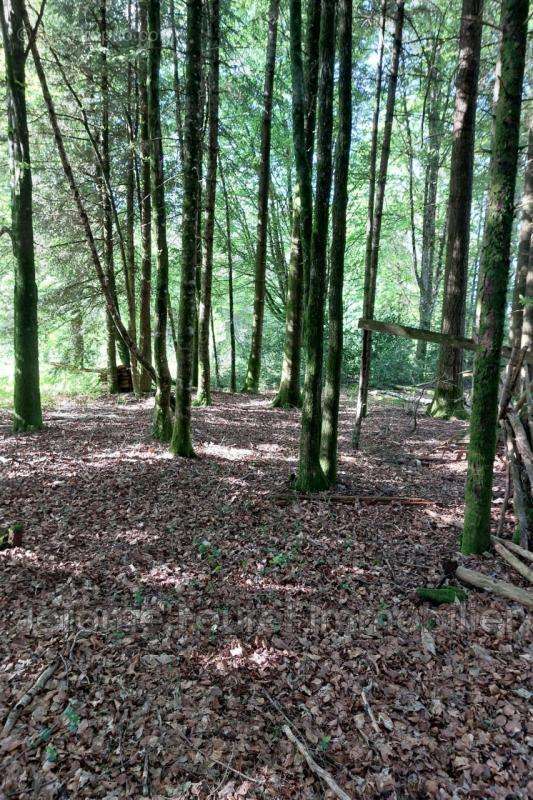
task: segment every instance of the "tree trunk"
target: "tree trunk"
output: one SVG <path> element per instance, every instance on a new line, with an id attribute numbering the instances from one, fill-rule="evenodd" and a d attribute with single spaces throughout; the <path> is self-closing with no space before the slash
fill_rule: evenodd
<path id="1" fill-rule="evenodd" d="M 338 133 L 335 158 L 335 180 L 332 209 L 332 236 L 330 262 L 329 295 L 329 344 L 323 402 L 322 436 L 321 447 L 322 455 L 321 462 L 324 473 L 329 484 L 335 484 L 337 476 L 337 452 L 338 422 L 343 345 L 343 290 L 346 235 L 346 215 L 348 195 L 347 191 L 352 117 L 351 103 L 352 57 L 352 0 L 340 0 L 338 40 L 339 44 L 338 109 Z"/>
<path id="2" fill-rule="evenodd" d="M 308 300 L 306 310 L 305 332 L 306 338 L 306 370 L 304 386 L 297 486 L 301 491 L 316 491 L 326 488 L 327 481 L 320 464 L 322 369 L 323 361 L 324 298 L 326 285 L 328 229 L 330 197 L 332 174 L 333 80 L 335 45 L 335 0 L 323 0 L 322 5 L 319 51 L 319 79 L 317 101 L 318 116 L 317 125 L 317 151 L 316 182 L 312 234 Z"/>
<path id="3" fill-rule="evenodd" d="M 398 70 L 402 44 L 404 13 L 404 0 L 398 0 L 391 65 L 387 94 L 387 99 L 377 189 L 372 219 L 370 254 L 365 269 L 363 312 L 364 318 L 372 318 L 374 313 L 380 238 L 382 218 L 395 104 Z M 353 447 L 358 449 L 362 422 L 367 413 L 368 393 L 370 380 L 371 360 L 371 332 L 364 330 L 363 334 L 356 416 L 353 437 Z"/>
<path id="4" fill-rule="evenodd" d="M 86 209 L 66 151 L 62 132 L 59 123 L 57 114 L 40 55 L 37 40 L 33 33 L 26 9 L 22 5 L 26 34 L 30 36 L 30 46 L 37 74 L 64 174 L 68 184 L 77 211 L 80 224 L 83 230 L 88 249 L 100 287 L 106 303 L 106 308 L 112 319 L 118 334 L 128 349 L 135 354 L 138 360 L 147 370 L 155 383 L 157 379 L 155 371 L 150 363 L 146 360 L 127 330 L 122 321 L 116 301 L 116 297 L 112 292 L 107 279 L 104 268 L 97 249 L 96 242 Z"/>
<path id="5" fill-rule="evenodd" d="M 128 148 L 126 184 L 126 285 L 128 312 L 128 330 L 133 341 L 137 341 L 136 300 L 136 271 L 134 238 L 135 222 L 135 164 L 136 130 L 134 102 L 134 72 L 132 63 L 128 60 L 127 75 L 127 110 L 128 132 Z M 130 354 L 130 359 L 133 389 L 137 396 L 139 393 L 139 376 L 137 360 L 134 354 Z M 132 22 L 132 1 L 128 0 L 128 30 L 133 34 L 134 30 Z"/>
<path id="6" fill-rule="evenodd" d="M 501 19 L 502 36 L 500 49 L 501 81 L 506 91 L 500 91 L 495 108 L 491 157 L 488 208 L 483 242 L 482 271 L 480 286 L 480 318 L 478 338 L 480 345 L 474 360 L 474 383 L 470 424 L 470 439 L 465 497 L 465 516 L 461 548 L 463 553 L 481 553 L 490 546 L 491 497 L 497 426 L 497 410 L 500 356 L 503 337 L 513 218 L 521 101 L 527 33 L 528 0 L 503 0 Z"/>
<path id="7" fill-rule="evenodd" d="M 100 7 L 99 27 L 100 33 L 100 56 L 101 126 L 100 136 L 101 154 L 101 169 L 100 190 L 102 206 L 103 245 L 105 269 L 108 285 L 117 303 L 117 298 L 115 280 L 113 243 L 113 224 L 111 203 L 107 188 L 110 182 L 109 135 L 109 85 L 107 59 L 108 42 L 107 25 L 107 0 L 101 0 Z M 118 394 L 117 358 L 116 347 L 117 342 L 115 329 L 111 315 L 107 310 L 106 315 L 107 341 L 107 378 L 108 390 L 110 394 Z"/>
<path id="8" fill-rule="evenodd" d="M 176 456 L 194 457 L 191 432 L 191 383 L 193 360 L 192 348 L 194 332 L 196 280 L 196 227 L 198 212 L 198 169 L 200 154 L 200 86 L 202 70 L 201 60 L 202 56 L 201 40 L 202 36 L 202 0 L 187 0 L 186 98 L 186 112 L 184 130 L 183 198 L 182 227 L 182 254 L 180 304 L 178 325 L 179 355 L 176 401 L 176 414 L 171 449 Z"/>
<path id="9" fill-rule="evenodd" d="M 512 303 L 511 336 L 513 343 L 521 340 L 522 336 L 523 319 L 525 313 L 524 298 L 526 294 L 527 279 L 530 260 L 531 240 L 533 233 L 533 117 L 529 122 L 528 143 L 522 200 L 522 215 L 519 238 L 519 243 L 515 281 Z"/>
<path id="10" fill-rule="evenodd" d="M 235 324 L 234 317 L 233 267 L 233 259 L 231 229 L 231 221 L 229 201 L 222 164 L 219 158 L 219 168 L 225 207 L 226 239 L 226 243 L 228 263 L 228 292 L 229 314 L 230 350 L 230 391 L 234 393 L 237 391 L 236 370 Z"/>
<path id="11" fill-rule="evenodd" d="M 213 248 L 214 244 L 215 210 L 218 154 L 219 100 L 219 71 L 220 7 L 219 0 L 211 0 L 209 40 L 209 90 L 208 107 L 209 111 L 208 132 L 208 158 L 206 182 L 205 234 L 198 322 L 198 384 L 196 402 L 200 405 L 211 405 L 211 383 L 209 349 L 209 333 L 212 299 Z"/>
<path id="12" fill-rule="evenodd" d="M 460 337 L 465 335 L 465 312 L 468 272 L 468 261 L 475 136 L 475 127 L 483 9 L 483 0 L 463 0 L 462 16 L 459 43 L 459 65 L 456 83 L 456 92 L 450 174 L 445 274 L 441 329 L 443 333 Z M 437 370 L 437 385 L 430 411 L 433 416 L 448 419 L 454 416 L 464 417 L 462 370 L 463 372 L 463 355 L 461 350 L 441 346 Z"/>
<path id="13" fill-rule="evenodd" d="M 304 276 L 304 267 L 301 234 L 301 201 L 297 190 L 292 197 L 292 223 L 290 256 L 287 280 L 287 289 L 284 354 L 279 389 L 272 406 L 282 408 L 301 407 L 300 381 L 303 308 L 307 293 L 308 267 Z M 308 12 L 306 73 L 305 77 L 306 91 L 305 138 L 310 174 L 312 169 L 316 113 L 316 102 L 318 75 L 318 42 L 319 38 L 321 5 L 320 0 L 312 0 Z"/>
<path id="14" fill-rule="evenodd" d="M 147 2 L 139 2 L 139 33 L 140 39 L 139 72 L 140 151 L 141 163 L 141 206 L 140 210 L 141 224 L 141 276 L 139 306 L 139 347 L 145 359 L 151 364 L 152 361 L 151 298 L 152 266 L 151 199 L 150 160 L 150 141 L 148 107 L 148 85 L 147 81 L 148 61 L 147 55 L 148 43 Z M 151 389 L 151 378 L 149 372 L 143 366 L 139 380 L 139 389 L 141 393 L 148 393 Z"/>
<path id="15" fill-rule="evenodd" d="M 154 336 L 154 358 L 158 381 L 153 422 L 153 435 L 162 442 L 170 441 L 172 433 L 172 419 L 170 407 L 171 381 L 167 358 L 168 285 L 169 266 L 166 227 L 166 213 L 163 152 L 160 112 L 160 74 L 161 48 L 160 0 L 140 0 L 147 5 L 149 49 L 148 62 L 148 106 L 151 164 L 151 188 L 153 223 L 156 238 L 157 254 L 156 321 Z"/>
<path id="16" fill-rule="evenodd" d="M 266 257 L 270 168 L 272 110 L 278 22 L 280 0 L 270 0 L 268 34 L 263 97 L 263 108 L 259 176 L 257 241 L 255 263 L 254 305 L 251 345 L 247 371 L 243 391 L 255 393 L 258 391 L 260 374 L 265 297 Z"/>
<path id="17" fill-rule="evenodd" d="M 23 16 L 23 0 L 5 0 L 0 5 L 0 20 L 3 36 L 7 91 L 8 133 L 11 180 L 11 236 L 15 267 L 14 308 L 14 356 L 15 364 L 14 387 L 14 430 L 18 432 L 37 430 L 43 426 L 40 391 L 37 304 L 38 299 L 35 272 L 32 193 L 32 178 L 26 102 L 24 25 Z"/>

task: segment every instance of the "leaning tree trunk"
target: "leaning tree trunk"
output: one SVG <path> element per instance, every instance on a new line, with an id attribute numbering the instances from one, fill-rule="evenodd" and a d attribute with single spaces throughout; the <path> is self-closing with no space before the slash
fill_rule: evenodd
<path id="1" fill-rule="evenodd" d="M 334 484 L 337 476 L 337 441 L 343 343 L 343 289 L 346 234 L 346 215 L 348 195 L 347 191 L 352 117 L 351 102 L 352 56 L 352 0 L 340 0 L 338 40 L 339 44 L 338 111 L 338 133 L 335 158 L 335 180 L 332 209 L 332 233 L 329 286 L 329 345 L 326 369 L 326 379 L 324 388 L 321 450 L 322 454 L 321 462 L 324 473 L 329 484 Z"/>
<path id="2" fill-rule="evenodd" d="M 306 368 L 303 397 L 299 463 L 298 467 L 297 486 L 301 491 L 318 491 L 327 487 L 327 481 L 320 464 L 322 371 L 323 359 L 324 298 L 326 286 L 326 266 L 330 196 L 332 176 L 333 78 L 335 47 L 335 0 L 323 0 L 322 7 L 319 52 L 319 80 L 317 100 L 318 115 L 317 126 L 317 162 L 309 279 L 308 303 L 305 310 Z"/>
<path id="3" fill-rule="evenodd" d="M 521 102 L 527 32 L 528 0 L 503 0 L 501 19 L 502 38 L 500 47 L 501 83 L 505 90 L 499 92 L 495 108 L 490 171 L 490 182 L 487 217 L 483 241 L 482 272 L 480 284 L 480 317 L 478 337 L 479 345 L 474 361 L 474 378 L 465 500 L 465 514 L 461 548 L 463 553 L 481 553 L 490 546 L 491 499 L 497 424 L 497 407 L 501 349 L 503 337 L 507 287 L 509 274 L 510 248 L 513 219 Z"/>
<path id="4" fill-rule="evenodd" d="M 212 307 L 212 284 L 215 214 L 218 150 L 219 104 L 219 69 L 220 7 L 219 0 L 211 0 L 209 39 L 209 90 L 208 107 L 209 111 L 208 132 L 208 159 L 206 181 L 206 203 L 204 248 L 198 321 L 198 385 L 196 402 L 200 405 L 211 405 L 211 384 L 209 346 L 210 322 Z"/>
<path id="5" fill-rule="evenodd" d="M 0 4 L 0 22 L 2 29 L 6 75 L 8 115 L 8 133 L 11 179 L 11 236 L 15 267 L 14 310 L 14 349 L 15 365 L 14 388 L 14 419 L 13 426 L 15 431 L 30 431 L 42 428 L 42 416 L 39 375 L 38 327 L 32 201 L 32 177 L 26 103 L 24 22 L 23 17 L 23 0 L 6 0 Z"/>
<path id="6" fill-rule="evenodd" d="M 200 154 L 200 87 L 202 68 L 201 60 L 202 14 L 202 0 L 187 0 L 186 98 L 186 109 L 184 131 L 182 241 L 181 286 L 178 332 L 179 356 L 176 401 L 176 413 L 171 448 L 175 456 L 194 457 L 191 432 L 191 383 L 193 360 L 192 348 L 194 333 L 196 278 L 196 226 L 198 210 L 198 166 Z"/>
<path id="7" fill-rule="evenodd" d="M 376 195 L 372 218 L 370 248 L 367 241 L 367 260 L 365 266 L 365 273 L 363 307 L 363 317 L 372 319 L 374 311 L 381 227 L 389 158 L 399 64 L 402 45 L 404 14 L 404 0 L 398 0 L 391 65 L 388 87 L 385 117 Z M 372 338 L 370 331 L 364 330 L 362 338 L 362 348 L 355 424 L 352 443 L 358 449 L 362 422 L 367 413 L 368 394 L 370 379 Z"/>
<path id="8" fill-rule="evenodd" d="M 160 72 L 161 50 L 160 0 L 141 0 L 141 4 L 147 2 L 148 31 L 149 41 L 148 74 L 148 108 L 151 162 L 151 187 L 153 222 L 157 249 L 157 280 L 155 309 L 156 313 L 156 325 L 154 335 L 154 359 L 158 378 L 153 423 L 153 435 L 162 442 L 170 441 L 172 434 L 172 418 L 170 406 L 171 392 L 171 380 L 167 357 L 168 283 L 169 268 L 166 226 L 166 213 L 163 154 L 160 109 Z"/>
<path id="9" fill-rule="evenodd" d="M 139 33 L 140 37 L 139 78 L 140 152 L 141 164 L 140 186 L 141 250 L 141 274 L 139 304 L 139 347 L 145 359 L 151 364 L 152 358 L 151 299 L 152 266 L 151 239 L 151 191 L 150 168 L 150 143 L 148 105 L 148 85 L 147 81 L 148 61 L 147 57 L 148 37 L 147 8 L 145 2 L 139 2 Z M 148 393 L 151 388 L 151 377 L 146 368 L 142 367 L 139 379 L 139 389 L 141 393 Z"/>
<path id="10" fill-rule="evenodd" d="M 459 66 L 457 75 L 448 208 L 448 222 L 441 333 L 462 337 L 465 332 L 465 312 L 467 285 L 475 135 L 475 123 L 482 27 L 483 0 L 463 0 L 462 16 L 459 43 Z M 464 416 L 462 371 L 464 366 L 462 350 L 441 346 L 437 369 L 437 384 L 430 411 L 433 416 L 448 419 L 454 416 Z"/>
<path id="11" fill-rule="evenodd" d="M 291 244 L 287 282 L 287 290 L 284 352 L 279 389 L 272 407 L 288 408 L 301 406 L 300 380 L 303 307 L 307 293 L 308 271 L 307 267 L 304 276 L 304 265 L 301 236 L 301 200 L 297 190 L 293 196 Z M 306 92 L 305 138 L 310 174 L 312 169 L 316 113 L 316 100 L 318 76 L 318 46 L 321 4 L 320 0 L 312 0 L 308 12 L 307 39 L 307 54 L 305 76 Z"/>
<path id="12" fill-rule="evenodd" d="M 259 176 L 257 241 L 255 263 L 254 306 L 251 345 L 247 371 L 242 391 L 255 393 L 258 391 L 261 365 L 261 358 L 265 300 L 266 261 L 269 187 L 270 181 L 270 160 L 273 94 L 279 9 L 280 0 L 270 0 L 268 35 L 263 98 L 263 108 Z"/>

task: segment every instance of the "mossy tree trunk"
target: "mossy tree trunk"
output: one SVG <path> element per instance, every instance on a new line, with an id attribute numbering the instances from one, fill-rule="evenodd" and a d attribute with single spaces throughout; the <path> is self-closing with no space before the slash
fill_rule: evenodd
<path id="1" fill-rule="evenodd" d="M 135 245 L 135 179 L 136 175 L 135 154 L 138 124 L 138 114 L 134 100 L 134 64 L 128 59 L 127 74 L 127 104 L 128 147 L 126 183 L 126 286 L 128 313 L 128 330 L 133 342 L 137 340 L 136 268 Z M 139 393 L 139 373 L 137 360 L 134 353 L 130 353 L 130 360 L 133 389 L 137 396 Z M 136 35 L 133 16 L 132 0 L 128 0 L 128 26 L 131 37 Z"/>
<path id="2" fill-rule="evenodd" d="M 402 46 L 404 15 L 404 0 L 398 0 L 396 14 L 393 48 L 387 94 L 387 98 L 378 177 L 374 205 L 371 215 L 369 201 L 369 217 L 372 221 L 367 240 L 364 283 L 363 314 L 364 318 L 372 318 L 374 313 L 381 228 L 389 159 L 391 138 L 394 115 L 399 64 Z M 358 449 L 362 422 L 367 413 L 368 395 L 370 380 L 372 342 L 371 331 L 363 330 L 362 346 L 355 425 L 352 441 L 354 447 Z"/>
<path id="3" fill-rule="evenodd" d="M 339 407 L 343 345 L 343 291 L 346 236 L 346 217 L 348 194 L 347 190 L 350 152 L 352 113 L 351 81 L 352 77 L 352 0 L 340 0 L 338 32 L 339 62 L 338 89 L 338 131 L 335 158 L 335 178 L 332 208 L 332 236 L 330 256 L 329 295 L 329 342 L 323 398 L 323 412 L 321 440 L 321 465 L 329 484 L 334 484 L 337 477 L 337 448 Z"/>
<path id="4" fill-rule="evenodd" d="M 200 154 L 200 87 L 202 71 L 202 47 L 202 0 L 187 0 L 186 99 L 184 134 L 182 237 L 182 252 L 180 302 L 178 329 L 179 356 L 176 401 L 176 413 L 171 448 L 175 455 L 187 457 L 194 456 L 191 432 L 191 387 L 195 314 L 196 272 L 196 227 L 198 212 L 198 170 Z"/>
<path id="5" fill-rule="evenodd" d="M 287 291 L 284 350 L 280 382 L 278 392 L 273 402 L 273 407 L 288 408 L 301 406 L 301 396 L 300 385 L 303 308 L 308 278 L 308 266 L 304 274 L 304 265 L 301 235 L 301 201 L 298 182 L 292 200 L 292 219 L 291 244 L 287 282 Z M 312 169 L 316 115 L 316 104 L 318 73 L 318 45 L 320 26 L 321 0 L 312 0 L 308 9 L 305 81 L 306 110 L 305 117 L 305 138 L 310 174 Z"/>
<path id="6" fill-rule="evenodd" d="M 529 120 L 528 142 L 522 199 L 522 214 L 519 238 L 519 244 L 512 304 L 511 333 L 513 343 L 521 341 L 522 335 L 523 321 L 527 311 L 531 313 L 524 305 L 524 299 L 526 295 L 528 274 L 530 268 L 531 252 L 531 241 L 533 233 L 533 114 Z"/>
<path id="7" fill-rule="evenodd" d="M 266 282 L 266 261 L 270 167 L 272 110 L 278 23 L 280 0 L 270 0 L 264 87 L 259 174 L 257 241 L 255 258 L 254 303 L 251 345 L 243 391 L 255 393 L 258 391 L 261 366 L 262 343 L 264 316 Z"/>
<path id="8" fill-rule="evenodd" d="M 296 486 L 303 491 L 318 491 L 327 487 L 327 481 L 320 463 L 320 454 L 322 411 L 321 404 L 322 382 L 324 317 L 324 300 L 326 285 L 326 262 L 331 184 L 332 180 L 333 78 L 335 47 L 335 0 L 323 0 L 322 5 L 319 51 L 319 78 L 317 100 L 317 148 L 316 182 L 313 215 L 308 295 L 307 305 L 305 310 L 306 368 L 303 397 L 299 463 Z"/>
<path id="9" fill-rule="evenodd" d="M 42 414 L 40 393 L 37 303 L 33 225 L 32 178 L 26 102 L 25 63 L 26 59 L 22 0 L 5 0 L 0 6 L 0 20 L 2 31 L 6 72 L 8 134 L 11 177 L 11 236 L 15 267 L 14 308 L 14 355 L 15 365 L 14 388 L 14 430 L 24 432 L 42 428 Z"/>
<path id="10" fill-rule="evenodd" d="M 220 63 L 219 50 L 220 28 L 220 0 L 211 0 L 209 20 L 209 87 L 208 108 L 209 112 L 208 127 L 208 159 L 206 181 L 206 200 L 204 246 L 198 319 L 198 384 L 196 402 L 200 405 L 211 405 L 211 384 L 209 342 L 210 332 L 213 261 L 218 150 L 219 104 L 219 83 Z"/>
<path id="11" fill-rule="evenodd" d="M 144 357 L 148 362 L 152 361 L 151 299 L 152 269 L 151 194 L 150 165 L 150 143 L 148 105 L 148 85 L 147 81 L 148 65 L 148 27 L 146 2 L 139 2 L 139 67 L 138 71 L 140 124 L 139 128 L 140 144 L 140 185 L 141 205 L 140 209 L 141 227 L 141 274 L 139 304 L 139 347 Z M 148 393 L 151 389 L 151 377 L 147 369 L 142 366 L 139 379 L 139 389 L 141 393 Z"/>
<path id="12" fill-rule="evenodd" d="M 169 264 L 166 225 L 166 213 L 163 152 L 160 111 L 160 77 L 161 41 L 160 0 L 140 0 L 147 3 L 149 49 L 148 64 L 148 105 L 150 149 L 152 212 L 157 251 L 157 278 L 155 307 L 154 358 L 157 377 L 157 385 L 153 424 L 153 435 L 162 442 L 169 442 L 172 434 L 172 418 L 170 406 L 171 380 L 167 357 L 168 285 Z"/>
<path id="13" fill-rule="evenodd" d="M 457 74 L 448 207 L 448 220 L 441 333 L 460 337 L 465 335 L 465 312 L 467 288 L 471 206 L 472 196 L 476 112 L 483 12 L 483 0 L 463 0 L 461 23 L 459 39 L 459 65 Z M 437 384 L 430 411 L 432 416 L 448 419 L 454 416 L 464 417 L 462 370 L 463 372 L 463 351 L 442 345 L 440 349 L 437 370 Z"/>
<path id="14" fill-rule="evenodd" d="M 480 288 L 480 316 L 478 337 L 479 345 L 474 361 L 474 378 L 465 500 L 465 515 L 461 547 L 462 553 L 481 553 L 490 547 L 491 502 L 497 426 L 497 410 L 501 349 L 503 337 L 507 287 L 509 277 L 510 249 L 513 220 L 521 103 L 527 33 L 528 0 L 503 0 L 501 18 L 502 35 L 500 49 L 501 85 L 506 89 L 499 92 L 495 107 L 492 142 L 487 216 L 483 240 Z"/>

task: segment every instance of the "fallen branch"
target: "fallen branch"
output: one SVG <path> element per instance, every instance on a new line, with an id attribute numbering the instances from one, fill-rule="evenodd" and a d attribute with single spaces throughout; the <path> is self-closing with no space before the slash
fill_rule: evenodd
<path id="1" fill-rule="evenodd" d="M 527 560 L 533 562 L 533 552 L 525 549 L 511 540 L 503 539 L 493 535 L 492 540 L 499 542 L 503 545 L 508 549 L 513 551 Z"/>
<path id="2" fill-rule="evenodd" d="M 457 579 L 468 586 L 472 586 L 523 604 L 529 608 L 533 608 L 533 592 L 521 588 L 509 583 L 492 579 L 479 572 L 467 568 L 460 565 L 456 571 L 456 575 Z"/>
<path id="3" fill-rule="evenodd" d="M 32 701 L 35 697 L 44 687 L 57 668 L 60 661 L 56 659 L 47 667 L 41 672 L 33 684 L 28 690 L 17 702 L 11 710 L 8 715 L 1 734 L 2 737 L 8 736 L 12 730 L 18 719 L 24 710 Z"/>
<path id="4" fill-rule="evenodd" d="M 402 496 L 391 496 L 387 495 L 381 496 L 345 495 L 339 494 L 337 495 L 315 495 L 311 496 L 287 495 L 278 495 L 275 499 L 276 502 L 298 502 L 307 500 L 314 501 L 318 500 L 326 502 L 345 504 L 351 504 L 357 502 L 367 504 L 390 503 L 397 502 L 408 505 L 413 505 L 430 506 L 434 505 L 435 501 L 423 498 Z"/>
<path id="5" fill-rule="evenodd" d="M 476 351 L 478 347 L 477 343 L 472 339 L 461 337 L 457 337 L 447 334 L 438 333 L 430 330 L 417 328 L 396 323 L 387 323 L 371 319 L 364 318 L 359 320 L 358 327 L 363 328 L 367 330 L 389 334 L 409 339 L 426 341 L 438 344 L 445 344 L 452 348 L 472 351 Z M 502 357 L 509 360 L 511 356 L 512 350 L 509 346 L 503 346 L 501 350 Z M 527 353 L 524 357 L 525 363 L 533 363 L 533 353 Z"/>
<path id="6" fill-rule="evenodd" d="M 509 413 L 508 418 L 514 433 L 517 451 L 521 458 L 532 489 L 533 489 L 533 454 L 528 439 L 527 434 L 522 421 L 517 414 Z"/>
<path id="7" fill-rule="evenodd" d="M 282 730 L 289 740 L 294 744 L 305 759 L 310 769 L 324 781 L 335 795 L 342 800 L 351 800 L 350 796 L 339 786 L 330 774 L 316 763 L 304 745 L 293 733 L 288 725 L 284 725 Z"/>
<path id="8" fill-rule="evenodd" d="M 361 692 L 362 702 L 363 700 L 363 705 L 369 717 L 375 732 L 380 736 L 381 732 L 372 709 L 369 702 L 366 692 L 371 687 L 364 687 Z"/>
<path id="9" fill-rule="evenodd" d="M 533 570 L 521 561 L 518 557 L 514 555 L 503 545 L 497 541 L 493 543 L 495 551 L 522 576 L 531 583 L 533 583 Z"/>

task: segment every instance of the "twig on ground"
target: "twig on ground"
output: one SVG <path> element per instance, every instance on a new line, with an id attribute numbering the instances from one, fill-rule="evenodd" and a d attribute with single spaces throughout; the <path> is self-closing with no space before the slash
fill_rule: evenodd
<path id="1" fill-rule="evenodd" d="M 284 725 L 282 730 L 289 740 L 294 744 L 305 759 L 310 769 L 324 781 L 335 795 L 342 800 L 351 800 L 350 796 L 339 786 L 330 774 L 316 763 L 305 746 L 293 733 L 288 725 Z"/>
<path id="2" fill-rule="evenodd" d="M 369 717 L 375 731 L 378 735 L 382 734 L 374 714 L 369 702 L 366 692 L 370 691 L 372 684 L 369 684 L 369 686 L 362 688 L 361 695 L 362 699 L 365 710 Z"/>
<path id="3" fill-rule="evenodd" d="M 1 734 L 3 738 L 10 733 L 23 711 L 32 701 L 35 697 L 44 687 L 57 668 L 59 663 L 59 659 L 56 659 L 41 672 L 33 684 L 28 690 L 17 702 L 8 715 Z"/>

